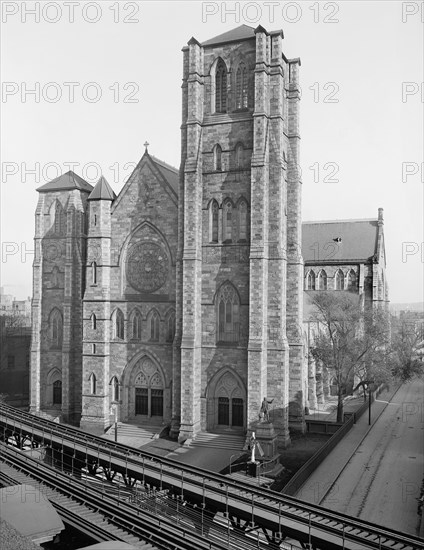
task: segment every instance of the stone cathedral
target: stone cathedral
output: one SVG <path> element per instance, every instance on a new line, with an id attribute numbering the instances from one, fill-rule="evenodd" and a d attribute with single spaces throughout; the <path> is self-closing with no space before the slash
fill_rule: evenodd
<path id="1" fill-rule="evenodd" d="M 194 37 L 183 50 L 181 163 L 179 171 L 150 155 L 148 148 L 117 197 L 103 176 L 94 188 L 72 171 L 38 188 L 33 279 L 33 327 L 31 357 L 31 412 L 60 415 L 63 421 L 78 424 L 85 429 L 101 433 L 111 424 L 111 410 L 116 407 L 120 422 L 169 425 L 171 434 L 183 441 L 202 431 L 230 431 L 246 433 L 256 419 L 264 396 L 272 400 L 271 419 L 282 445 L 289 440 L 289 425 L 303 429 L 307 377 L 302 322 L 304 268 L 301 252 L 301 184 L 299 164 L 299 59 L 287 59 L 282 50 L 283 31 L 267 32 L 261 25 L 255 29 L 244 25 L 200 44 Z"/>

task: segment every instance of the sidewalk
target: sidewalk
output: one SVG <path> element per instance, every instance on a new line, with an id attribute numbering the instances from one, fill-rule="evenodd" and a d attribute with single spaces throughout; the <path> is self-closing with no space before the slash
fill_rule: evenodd
<path id="1" fill-rule="evenodd" d="M 371 428 L 368 424 L 368 413 L 364 413 L 357 422 L 327 457 L 300 488 L 294 496 L 309 503 L 319 504 L 331 490 L 335 482 L 344 468 Z M 399 388 L 389 390 L 384 390 L 373 403 L 371 408 L 372 412 L 372 426 L 384 410 Z M 326 414 L 321 410 L 322 418 L 330 420 L 334 420 L 335 411 Z M 316 416 L 308 415 L 312 419 L 318 419 Z M 362 404 L 364 398 L 359 398 Z M 344 411 L 348 412 L 349 408 Z"/>
<path id="2" fill-rule="evenodd" d="M 319 405 L 316 410 L 311 409 L 310 414 L 305 416 L 305 420 L 322 420 L 335 422 L 337 417 L 337 396 L 329 396 L 325 404 Z M 343 413 L 347 413 L 354 412 L 363 405 L 364 401 L 363 396 L 354 397 L 349 395 L 344 401 Z"/>

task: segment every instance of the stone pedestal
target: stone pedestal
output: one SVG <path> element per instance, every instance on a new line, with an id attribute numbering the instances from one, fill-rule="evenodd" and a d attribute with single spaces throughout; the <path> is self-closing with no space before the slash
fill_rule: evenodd
<path id="1" fill-rule="evenodd" d="M 250 461 L 247 464 L 247 472 L 250 477 L 257 477 L 258 475 L 258 468 L 260 464 L 259 460 L 254 462 Z"/>
<path id="2" fill-rule="evenodd" d="M 257 422 L 252 425 L 252 431 L 254 431 L 257 440 L 260 444 L 264 453 L 263 457 L 258 453 L 256 453 L 256 458 L 264 462 L 278 459 L 279 455 L 277 449 L 277 435 L 274 429 L 274 425 L 270 422 Z"/>

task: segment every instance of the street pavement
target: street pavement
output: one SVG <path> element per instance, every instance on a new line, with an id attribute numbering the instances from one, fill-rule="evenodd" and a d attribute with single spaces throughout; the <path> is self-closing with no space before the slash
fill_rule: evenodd
<path id="1" fill-rule="evenodd" d="M 420 522 L 417 510 L 419 493 L 424 473 L 423 468 L 424 413 L 423 406 L 424 381 L 415 379 L 412 383 L 402 385 L 392 398 L 383 392 L 373 404 L 372 409 L 373 425 L 368 427 L 368 415 L 365 413 L 301 488 L 296 497 L 319 504 L 327 508 L 414 535 L 419 534 Z"/>

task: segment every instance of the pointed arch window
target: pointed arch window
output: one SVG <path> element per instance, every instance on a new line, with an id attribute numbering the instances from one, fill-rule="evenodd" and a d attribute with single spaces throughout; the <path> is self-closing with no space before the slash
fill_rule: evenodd
<path id="1" fill-rule="evenodd" d="M 247 71 L 246 67 L 244 63 L 240 63 L 239 67 L 237 68 L 236 75 L 236 109 L 246 109 L 248 106 L 248 98 L 247 75 Z"/>
<path id="2" fill-rule="evenodd" d="M 159 315 L 157 311 L 153 311 L 149 316 L 150 339 L 150 341 L 157 342 L 159 341 L 160 331 L 160 320 Z"/>
<path id="3" fill-rule="evenodd" d="M 61 380 L 56 380 L 53 384 L 53 405 L 61 405 L 62 403 L 62 384 Z"/>
<path id="4" fill-rule="evenodd" d="M 327 290 L 327 275 L 325 271 L 326 270 L 321 270 L 318 275 L 318 290 Z"/>
<path id="5" fill-rule="evenodd" d="M 97 386 L 97 382 L 96 375 L 93 373 L 92 372 L 89 378 L 90 386 L 90 393 L 94 395 L 95 393 L 96 395 Z"/>
<path id="6" fill-rule="evenodd" d="M 214 243 L 218 242 L 218 238 L 219 216 L 219 207 L 217 202 L 213 199 L 210 206 L 210 242 L 214 242 Z"/>
<path id="7" fill-rule="evenodd" d="M 175 336 L 175 312 L 171 312 L 168 316 L 166 322 L 166 332 L 167 336 L 166 337 L 166 341 L 171 344 L 174 340 Z"/>
<path id="8" fill-rule="evenodd" d="M 119 400 L 119 382 L 116 376 L 113 376 L 110 383 L 111 389 L 111 393 L 112 401 L 114 402 L 118 402 Z"/>
<path id="9" fill-rule="evenodd" d="M 348 290 L 353 291 L 357 289 L 357 279 L 356 274 L 354 270 L 350 270 L 350 271 L 348 275 L 347 286 L 348 284 Z"/>
<path id="10" fill-rule="evenodd" d="M 239 233 L 239 241 L 247 241 L 247 204 L 245 200 L 243 200 L 239 203 L 238 210 Z"/>
<path id="11" fill-rule="evenodd" d="M 227 113 L 227 69 L 225 64 L 223 60 L 219 59 L 216 69 L 215 78 L 215 113 Z"/>
<path id="12" fill-rule="evenodd" d="M 239 308 L 240 304 L 238 294 L 234 287 L 231 283 L 225 283 L 220 289 L 217 296 L 217 312 L 218 328 L 217 326 L 218 343 L 236 343 L 239 341 L 240 331 Z"/>
<path id="13" fill-rule="evenodd" d="M 313 270 L 310 270 L 308 274 L 307 273 L 306 284 L 306 290 L 315 290 L 316 286 L 316 279 L 315 274 Z"/>
<path id="14" fill-rule="evenodd" d="M 97 283 L 97 264 L 94 260 L 91 264 L 91 283 L 92 285 L 96 285 Z"/>
<path id="15" fill-rule="evenodd" d="M 213 151 L 214 161 L 214 170 L 217 171 L 222 171 L 222 149 L 220 145 L 216 144 Z"/>
<path id="16" fill-rule="evenodd" d="M 137 309 L 133 314 L 131 320 L 131 335 L 132 339 L 141 340 L 142 336 L 142 318 L 141 314 Z"/>
<path id="17" fill-rule="evenodd" d="M 52 270 L 52 287 L 55 288 L 59 287 L 59 268 L 56 266 L 54 266 Z"/>
<path id="18" fill-rule="evenodd" d="M 59 310 L 54 309 L 50 316 L 50 331 L 51 347 L 55 349 L 59 349 L 62 345 L 63 335 L 63 323 L 62 316 Z"/>
<path id="19" fill-rule="evenodd" d="M 57 199 L 55 208 L 54 229 L 54 233 L 57 234 L 62 234 L 64 233 L 65 225 L 65 221 L 63 208 L 60 202 Z"/>
<path id="20" fill-rule="evenodd" d="M 93 313 L 92 312 L 91 319 L 91 328 L 94 330 L 98 329 L 97 328 L 97 318 L 95 314 Z"/>
<path id="21" fill-rule="evenodd" d="M 339 269 L 336 273 L 335 278 L 335 290 L 343 290 L 344 288 L 344 276 L 343 271 Z"/>
<path id="22" fill-rule="evenodd" d="M 233 211 L 232 205 L 230 201 L 226 201 L 224 204 L 223 221 L 223 241 L 228 243 L 232 241 L 232 209 Z"/>
<path id="23" fill-rule="evenodd" d="M 235 154 L 235 169 L 238 170 L 242 170 L 243 168 L 243 157 L 244 149 L 243 145 L 240 143 L 236 145 Z"/>
<path id="24" fill-rule="evenodd" d="M 117 309 L 114 313 L 112 317 L 113 338 L 115 339 L 119 339 L 123 340 L 124 338 L 124 316 L 121 310 Z"/>

